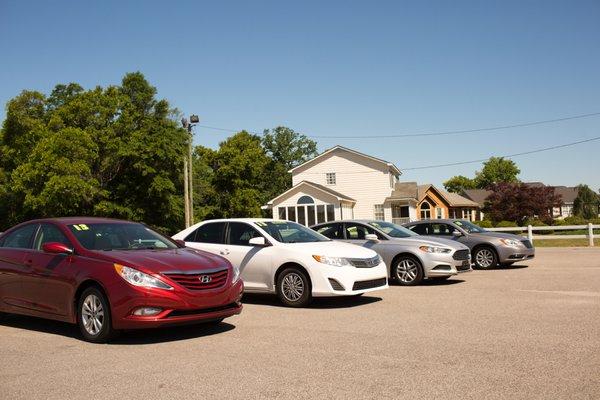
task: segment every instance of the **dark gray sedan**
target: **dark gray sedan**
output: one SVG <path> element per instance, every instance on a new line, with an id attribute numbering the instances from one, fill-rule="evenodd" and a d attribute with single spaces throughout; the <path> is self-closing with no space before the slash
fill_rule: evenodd
<path id="1" fill-rule="evenodd" d="M 407 223 L 403 225 L 417 234 L 441 238 L 453 239 L 468 246 L 471 250 L 473 262 L 477 268 L 484 269 L 494 268 L 498 265 L 507 266 L 516 262 L 534 258 L 535 254 L 535 249 L 529 240 L 517 235 L 505 233 L 488 231 L 466 220 L 454 219 L 436 219 L 434 220 L 424 220 Z"/>

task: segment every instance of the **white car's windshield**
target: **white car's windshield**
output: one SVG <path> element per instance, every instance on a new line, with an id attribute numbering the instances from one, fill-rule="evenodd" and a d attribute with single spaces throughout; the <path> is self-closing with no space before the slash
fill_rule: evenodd
<path id="1" fill-rule="evenodd" d="M 392 237 L 399 238 L 405 238 L 414 236 L 418 236 L 417 234 L 404 227 L 389 222 L 379 221 L 373 221 L 368 223 L 370 225 L 376 228 L 386 234 Z"/>
<path id="2" fill-rule="evenodd" d="M 329 241 L 331 240 L 316 232 L 297 223 L 288 221 L 259 221 L 254 223 L 260 227 L 276 240 L 282 243 L 295 243 L 322 242 Z"/>
<path id="3" fill-rule="evenodd" d="M 469 233 L 481 233 L 486 232 L 486 230 L 468 221 L 464 220 L 455 220 L 454 223 L 456 225 L 463 229 Z"/>

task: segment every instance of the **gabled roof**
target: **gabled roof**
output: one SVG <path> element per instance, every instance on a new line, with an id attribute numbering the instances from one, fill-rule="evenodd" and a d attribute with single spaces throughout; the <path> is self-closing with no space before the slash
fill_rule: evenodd
<path id="1" fill-rule="evenodd" d="M 396 200 L 407 200 L 405 199 L 417 200 L 418 193 L 417 182 L 398 182 L 394 184 L 394 188 L 390 196 L 385 201 Z"/>
<path id="2" fill-rule="evenodd" d="M 297 184 L 283 193 L 269 201 L 266 205 L 271 205 L 280 198 L 284 196 L 293 190 L 298 188 L 301 186 L 306 185 L 312 187 L 338 199 L 340 201 L 346 201 L 354 203 L 357 201 L 341 193 L 331 189 L 327 187 L 313 182 L 307 181 L 302 181 Z"/>
<path id="3" fill-rule="evenodd" d="M 423 185 L 418 185 L 418 202 L 423 201 L 426 196 L 428 191 L 432 189 L 438 193 L 443 200 L 445 200 L 450 207 L 478 207 L 479 204 L 471 200 L 460 195 L 455 193 L 451 193 L 444 190 L 438 188 L 431 184 L 427 184 Z"/>
<path id="4" fill-rule="evenodd" d="M 351 149 L 345 147 L 340 145 L 336 145 L 320 154 L 312 159 L 305 162 L 287 171 L 291 173 L 296 170 L 321 158 L 335 151 L 344 151 L 374 161 L 384 164 L 395 173 L 398 175 L 402 174 L 400 170 L 392 163 Z"/>
<path id="5" fill-rule="evenodd" d="M 577 187 L 555 186 L 554 189 L 555 194 L 557 194 L 561 196 L 563 204 L 568 203 L 574 203 L 574 201 L 578 194 L 578 189 Z"/>

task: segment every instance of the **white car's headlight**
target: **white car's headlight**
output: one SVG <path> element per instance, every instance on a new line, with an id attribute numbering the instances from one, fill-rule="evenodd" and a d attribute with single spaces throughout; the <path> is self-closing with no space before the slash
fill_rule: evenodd
<path id="1" fill-rule="evenodd" d="M 240 276 L 240 269 L 237 267 L 232 265 L 232 272 L 233 274 L 232 279 L 232 283 L 238 282 L 236 281 L 239 280 Z"/>
<path id="2" fill-rule="evenodd" d="M 448 248 L 432 246 L 424 245 L 419 247 L 420 250 L 424 252 L 431 253 L 448 253 L 452 252 L 452 249 Z"/>
<path id="3" fill-rule="evenodd" d="M 115 271 L 126 281 L 132 285 L 141 287 L 152 288 L 157 288 L 161 289 L 172 290 L 173 288 L 169 285 L 159 279 L 135 269 L 119 264 L 115 263 L 114 266 Z"/>
<path id="4" fill-rule="evenodd" d="M 340 267 L 350 265 L 350 263 L 346 258 L 340 257 L 334 257 L 318 255 L 313 255 L 312 257 L 318 262 L 333 266 L 338 266 Z"/>
<path id="5" fill-rule="evenodd" d="M 521 242 L 517 240 L 513 239 L 500 239 L 501 242 L 506 245 L 512 247 L 517 247 L 521 246 Z"/>

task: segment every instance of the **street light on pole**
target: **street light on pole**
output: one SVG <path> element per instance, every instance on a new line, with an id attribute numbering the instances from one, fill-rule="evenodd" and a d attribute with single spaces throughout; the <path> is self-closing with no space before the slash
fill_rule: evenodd
<path id="1" fill-rule="evenodd" d="M 193 185 L 193 126 L 199 122 L 199 117 L 196 115 L 191 115 L 189 121 L 184 117 L 181 121 L 182 125 L 187 131 L 189 135 L 188 140 L 188 154 L 184 156 L 184 198 L 185 220 L 185 224 L 186 228 L 194 224 L 193 192 L 194 194 Z"/>

